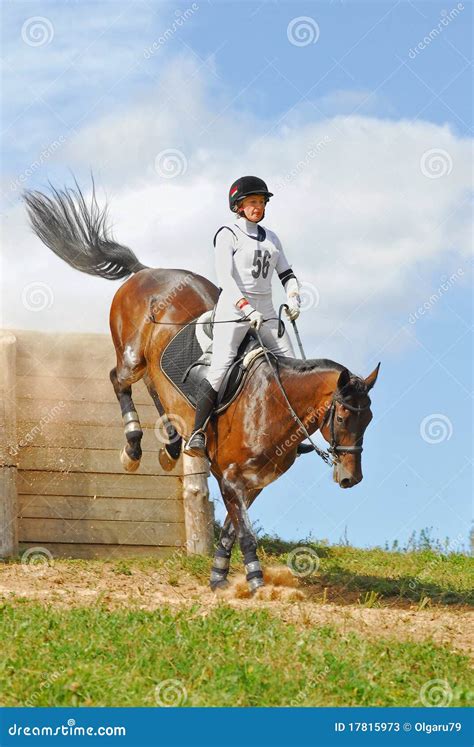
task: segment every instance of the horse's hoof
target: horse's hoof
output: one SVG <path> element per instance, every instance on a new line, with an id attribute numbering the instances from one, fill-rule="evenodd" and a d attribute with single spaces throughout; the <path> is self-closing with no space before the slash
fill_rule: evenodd
<path id="1" fill-rule="evenodd" d="M 165 448 L 160 448 L 158 456 L 159 462 L 163 470 L 168 471 L 172 471 L 177 461 L 172 459 Z"/>
<path id="2" fill-rule="evenodd" d="M 138 468 L 140 464 L 140 460 L 133 460 L 128 454 L 124 446 L 120 454 L 120 460 L 123 467 L 126 472 L 131 473 L 135 472 Z"/>
<path id="3" fill-rule="evenodd" d="M 264 577 L 256 577 L 247 582 L 249 590 L 252 596 L 257 592 L 257 590 L 265 585 L 263 578 Z"/>
<path id="4" fill-rule="evenodd" d="M 210 582 L 210 586 L 211 590 L 215 592 L 221 590 L 227 589 L 230 585 L 229 581 L 227 579 L 223 579 L 215 582 Z"/>

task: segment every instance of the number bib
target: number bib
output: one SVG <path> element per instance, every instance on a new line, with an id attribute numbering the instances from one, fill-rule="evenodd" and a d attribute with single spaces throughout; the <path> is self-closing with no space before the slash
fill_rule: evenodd
<path id="1" fill-rule="evenodd" d="M 281 252 L 278 247 L 279 240 L 274 233 L 258 224 L 251 224 L 247 222 L 241 226 L 237 223 L 229 225 L 234 235 L 234 249 L 233 253 L 234 269 L 233 274 L 237 283 L 242 290 L 254 293 L 271 293 L 271 283 L 272 275 Z"/>

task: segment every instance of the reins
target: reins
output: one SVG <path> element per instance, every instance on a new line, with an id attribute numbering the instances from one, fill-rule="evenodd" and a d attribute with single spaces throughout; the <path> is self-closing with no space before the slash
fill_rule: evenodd
<path id="1" fill-rule="evenodd" d="M 211 323 L 209 321 L 205 322 L 196 322 L 194 321 L 181 323 L 165 322 L 156 321 L 151 313 L 148 318 L 150 322 L 158 325 L 177 326 L 186 326 L 190 324 L 201 325 L 208 325 Z M 244 317 L 239 319 L 212 321 L 212 325 L 222 323 L 237 323 L 246 322 L 248 318 Z M 277 321 L 278 317 L 271 317 L 263 319 L 263 323 L 272 320 L 276 319 Z"/>
<path id="2" fill-rule="evenodd" d="M 305 434 L 305 436 L 310 442 L 315 452 L 330 466 L 334 464 L 334 461 L 331 455 L 331 449 L 323 450 L 313 442 L 306 428 L 294 410 L 288 398 L 278 375 L 270 360 L 266 349 L 262 341 L 258 330 L 255 330 L 256 334 L 264 353 L 266 359 L 269 366 L 288 406 L 288 408 L 293 418 L 298 424 Z"/>
<path id="3" fill-rule="evenodd" d="M 334 394 L 319 427 L 319 431 L 329 419 L 331 442 L 327 450 L 321 449 L 312 439 L 306 427 L 294 410 L 282 385 L 278 372 L 278 367 L 275 369 L 271 362 L 266 348 L 257 329 L 254 331 L 269 366 L 294 420 L 302 430 L 313 449 L 329 466 L 333 466 L 338 460 L 341 453 L 359 453 L 363 451 L 363 446 L 343 446 L 337 444 L 334 424 L 336 404 L 338 402 L 351 411 L 359 413 L 367 409 L 369 405 L 360 407 L 352 405 L 346 401 L 341 396 Z M 191 323 L 202 325 L 207 325 L 211 322 L 188 322 L 182 323 L 164 322 L 156 321 L 152 311 L 148 318 L 153 324 L 184 327 Z M 280 304 L 278 317 L 271 317 L 267 319 L 263 319 L 262 323 L 275 319 L 279 321 L 278 330 L 278 338 L 284 334 L 284 325 L 281 317 L 283 308 L 290 308 L 285 304 Z M 300 337 L 294 320 L 291 321 L 303 360 L 306 360 Z M 247 317 L 239 319 L 212 321 L 212 325 L 222 323 L 232 323 L 247 322 Z M 277 361 L 277 356 L 272 353 Z"/>
<path id="4" fill-rule="evenodd" d="M 275 379 L 284 397 L 293 418 L 302 429 L 314 450 L 328 465 L 333 466 L 338 459 L 340 453 L 360 453 L 363 449 L 362 445 L 354 446 L 343 446 L 337 444 L 334 424 L 336 405 L 337 401 L 350 411 L 359 413 L 367 409 L 370 405 L 366 405 L 361 407 L 352 405 L 339 395 L 335 393 L 332 398 L 331 403 L 324 416 L 319 427 L 319 431 L 329 417 L 331 443 L 327 450 L 323 450 L 314 443 L 309 434 L 305 426 L 295 412 L 287 396 L 279 377 L 278 372 L 272 365 L 257 329 L 256 334 Z M 296 324 L 295 320 L 292 320 L 292 324 L 302 357 L 305 361 L 306 358 Z M 281 324 L 281 316 L 283 308 L 288 308 L 287 304 L 281 304 L 279 308 L 279 324 Z"/>

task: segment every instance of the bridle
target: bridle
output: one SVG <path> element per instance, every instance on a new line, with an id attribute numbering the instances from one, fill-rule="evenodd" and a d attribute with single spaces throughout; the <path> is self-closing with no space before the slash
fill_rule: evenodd
<path id="1" fill-rule="evenodd" d="M 263 350 L 265 358 L 284 397 L 293 418 L 304 433 L 314 450 L 328 465 L 332 466 L 339 462 L 339 455 L 345 453 L 360 453 L 363 449 L 362 445 L 352 446 L 344 446 L 337 444 L 334 422 L 336 407 L 336 403 L 339 403 L 351 411 L 359 413 L 370 408 L 370 400 L 365 406 L 355 406 L 349 403 L 337 391 L 333 394 L 330 405 L 326 412 L 320 425 L 319 430 L 323 427 L 327 420 L 329 419 L 331 441 L 327 450 L 323 450 L 314 443 L 309 434 L 305 426 L 294 410 L 288 398 L 280 380 L 278 373 L 278 359 L 276 355 L 271 353 L 277 364 L 276 370 L 270 361 L 267 350 L 264 345 L 258 330 L 255 330 L 256 336 Z"/>
<path id="2" fill-rule="evenodd" d="M 335 393 L 332 398 L 330 407 L 327 410 L 319 427 L 320 431 L 327 421 L 329 421 L 330 436 L 331 438 L 330 445 L 327 451 L 333 455 L 333 459 L 337 462 L 339 454 L 344 453 L 361 453 L 363 449 L 362 445 L 346 446 L 338 445 L 335 430 L 335 424 L 336 403 L 340 404 L 345 408 L 352 412 L 360 413 L 366 410 L 370 407 L 370 402 L 363 406 L 355 406 L 347 402 L 339 393 Z"/>

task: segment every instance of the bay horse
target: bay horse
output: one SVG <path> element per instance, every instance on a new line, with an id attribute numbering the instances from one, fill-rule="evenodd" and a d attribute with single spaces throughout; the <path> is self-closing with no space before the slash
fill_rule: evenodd
<path id="1" fill-rule="evenodd" d="M 248 584 L 252 593 L 263 584 L 263 574 L 257 555 L 257 540 L 248 517 L 248 509 L 263 488 L 274 481 L 294 464 L 302 440 L 319 430 L 331 447 L 334 480 L 345 490 L 362 481 L 361 458 L 363 435 L 372 417 L 368 393 L 376 382 L 380 364 L 365 378 L 354 375 L 346 367 L 331 360 L 279 357 L 276 368 L 268 356 L 260 357 L 254 362 L 239 396 L 207 425 L 207 447 L 211 471 L 217 480 L 227 512 L 215 553 L 210 582 L 212 589 L 226 587 L 232 547 L 237 537 L 243 556 Z M 159 365 L 160 354 L 180 328 L 215 306 L 218 296 L 217 287 L 203 276 L 181 269 L 155 269 L 143 265 L 132 251 L 114 240 L 108 226 L 108 207 L 99 208 L 94 186 L 89 204 L 76 183 L 75 188 L 56 189 L 51 185 L 51 195 L 29 190 L 24 196 L 32 228 L 38 237 L 57 255 L 75 269 L 111 280 L 129 278 L 115 292 L 110 311 L 110 328 L 116 353 L 116 365 L 109 374 L 121 409 L 126 443 L 121 455 L 123 467 L 131 473 L 138 468 L 142 452 L 140 444 L 143 433 L 132 396 L 132 385 L 143 378 L 160 415 L 168 415 L 167 434 L 175 436 L 166 447 L 168 458 L 176 460 L 179 456 L 182 440 L 190 435 L 194 420 L 194 408 L 163 374 Z"/>

